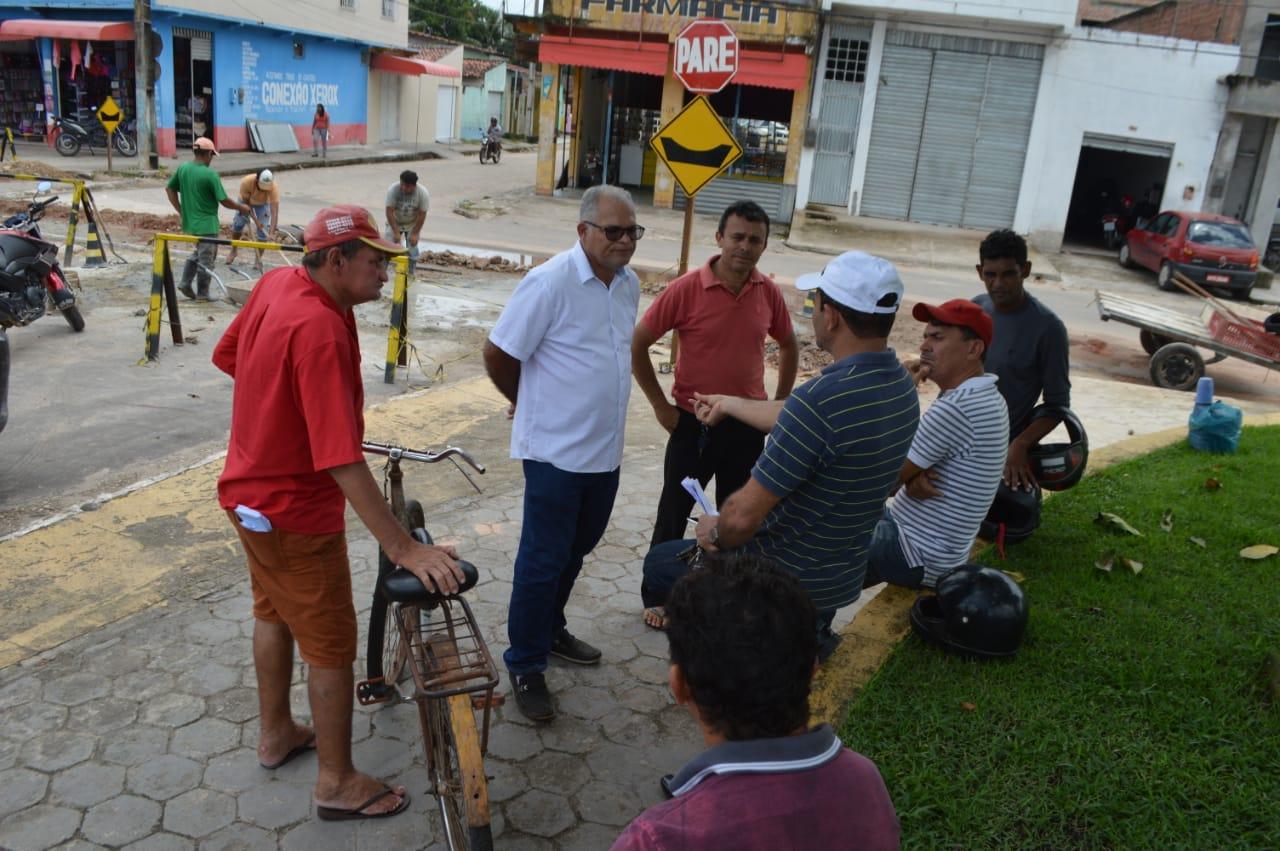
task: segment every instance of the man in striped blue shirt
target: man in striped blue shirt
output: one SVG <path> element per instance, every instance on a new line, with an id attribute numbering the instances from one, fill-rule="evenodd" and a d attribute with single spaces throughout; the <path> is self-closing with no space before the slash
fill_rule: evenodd
<path id="1" fill-rule="evenodd" d="M 936 306 L 920 303 L 913 308 L 913 318 L 926 323 L 919 361 L 909 365 L 918 381 L 932 380 L 942 392 L 925 413 L 899 474 L 900 489 L 887 508 L 872 537 L 864 588 L 885 581 L 910 588 L 932 587 L 951 569 L 967 562 L 975 537 L 999 487 L 1008 449 L 1008 408 L 997 386 L 997 376 L 985 372 L 984 357 L 993 335 L 993 319 L 973 301 L 955 299 Z"/>
<path id="2" fill-rule="evenodd" d="M 883 503 L 896 481 L 919 421 L 919 404 L 914 381 L 887 342 L 904 291 L 901 279 L 891 262 L 859 252 L 846 252 L 828 264 L 821 273 L 802 276 L 795 284 L 800 290 L 815 290 L 813 324 L 817 344 L 836 360 L 782 402 L 695 394 L 695 415 L 712 426 L 729 415 L 769 433 L 769 440 L 747 483 L 723 504 L 720 515 L 702 516 L 696 528 L 697 544 L 706 551 L 725 549 L 765 555 L 797 576 L 818 609 L 824 659 L 838 642 L 829 630 L 836 611 L 860 596 L 871 534 L 883 511 Z M 645 601 L 647 606 L 659 605 L 687 565 L 675 555 L 692 544 L 678 541 L 656 546 L 645 559 L 645 584 L 658 599 Z"/>

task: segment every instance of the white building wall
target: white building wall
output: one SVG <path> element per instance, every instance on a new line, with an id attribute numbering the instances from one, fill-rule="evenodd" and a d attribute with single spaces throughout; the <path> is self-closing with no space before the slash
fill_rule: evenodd
<path id="1" fill-rule="evenodd" d="M 408 34 L 408 5 L 401 0 L 384 4 L 382 0 L 350 0 L 349 5 L 342 5 L 339 0 L 276 0 L 260 2 L 229 4 L 224 0 L 172 0 L 163 4 L 164 12 L 187 11 L 215 18 L 244 21 L 301 33 L 318 34 L 385 47 L 406 47 Z"/>
<path id="2" fill-rule="evenodd" d="M 838 11 L 858 15 L 871 15 L 888 13 L 896 17 L 913 18 L 957 19 L 984 20 L 1007 27 L 1068 28 L 1075 25 L 1077 12 L 1077 0 L 864 0 L 854 3 L 844 3 L 833 0 L 823 0 L 822 7 L 824 12 Z"/>
<path id="3" fill-rule="evenodd" d="M 1200 211 L 1229 92 L 1218 79 L 1235 71 L 1239 58 L 1239 47 L 1074 27 L 1065 38 L 1055 39 L 1047 48 L 1014 226 L 1042 248 L 1057 249 L 1061 243 L 1083 138 L 1088 133 L 1166 143 L 1174 145 L 1162 206 Z M 1183 200 L 1184 188 L 1193 187 L 1191 200 Z"/>

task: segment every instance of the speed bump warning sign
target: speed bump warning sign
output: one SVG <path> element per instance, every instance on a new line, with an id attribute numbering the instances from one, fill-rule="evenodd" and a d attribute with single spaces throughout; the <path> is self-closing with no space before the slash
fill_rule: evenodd
<path id="1" fill-rule="evenodd" d="M 686 194 L 692 196 L 741 157 L 743 153 L 742 147 L 721 121 L 706 97 L 698 96 L 691 101 L 651 139 L 650 144 L 655 153 L 669 169 Z"/>

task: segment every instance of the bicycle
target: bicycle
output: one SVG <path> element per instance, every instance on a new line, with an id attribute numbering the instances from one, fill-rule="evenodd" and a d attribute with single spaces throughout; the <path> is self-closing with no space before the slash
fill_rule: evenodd
<path id="1" fill-rule="evenodd" d="M 492 708 L 502 704 L 502 696 L 495 694 L 499 674 L 470 606 L 461 595 L 478 583 L 478 570 L 468 562 L 459 561 L 465 577 L 457 594 L 446 596 L 428 588 L 412 573 L 395 565 L 380 548 L 366 652 L 367 679 L 357 684 L 356 695 L 362 706 L 398 700 L 416 702 L 432 794 L 436 797 L 449 849 L 487 851 L 493 848 L 486 777 L 482 759 L 487 747 Z M 385 456 L 384 494 L 397 518 L 420 543 L 432 544 L 421 502 L 405 499 L 400 462 L 405 459 L 429 464 L 450 459 L 475 487 L 475 483 L 454 458 L 460 458 L 482 475 L 485 468 L 463 450 L 452 446 L 438 452 L 412 450 L 366 441 L 361 446 L 366 453 Z M 403 696 L 399 687 L 406 669 L 413 684 L 412 696 Z M 475 711 L 482 711 L 483 723 L 477 730 Z"/>

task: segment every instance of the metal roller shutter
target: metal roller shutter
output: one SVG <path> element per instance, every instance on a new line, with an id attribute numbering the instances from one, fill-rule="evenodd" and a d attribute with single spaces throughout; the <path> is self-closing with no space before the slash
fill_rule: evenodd
<path id="1" fill-rule="evenodd" d="M 908 217 L 933 59 L 933 53 L 929 50 L 885 44 L 882 62 L 863 191 L 861 214 L 902 220 Z"/>
<path id="2" fill-rule="evenodd" d="M 727 205 L 740 200 L 752 200 L 759 204 L 775 223 L 790 223 L 795 202 L 795 185 L 721 177 L 712 180 L 698 192 L 696 213 L 719 215 Z M 684 210 L 686 196 L 678 183 L 675 190 L 674 208 Z"/>
<path id="3" fill-rule="evenodd" d="M 871 136 L 861 213 L 865 215 L 978 228 L 1008 227 L 1014 219 L 1040 77 L 1043 49 L 1040 45 L 891 29 L 887 36 Z"/>
<path id="4" fill-rule="evenodd" d="M 934 224 L 959 225 L 962 220 L 986 82 L 987 57 L 940 51 L 935 54 L 928 95 L 923 129 L 919 143 L 919 153 L 909 215 L 912 220 Z"/>
<path id="5" fill-rule="evenodd" d="M 1040 61 L 995 56 L 990 58 L 986 87 L 962 225 L 971 228 L 989 229 L 1009 226 L 1013 221 L 1024 168 L 1026 149 L 1036 102 L 1040 75 Z"/>

